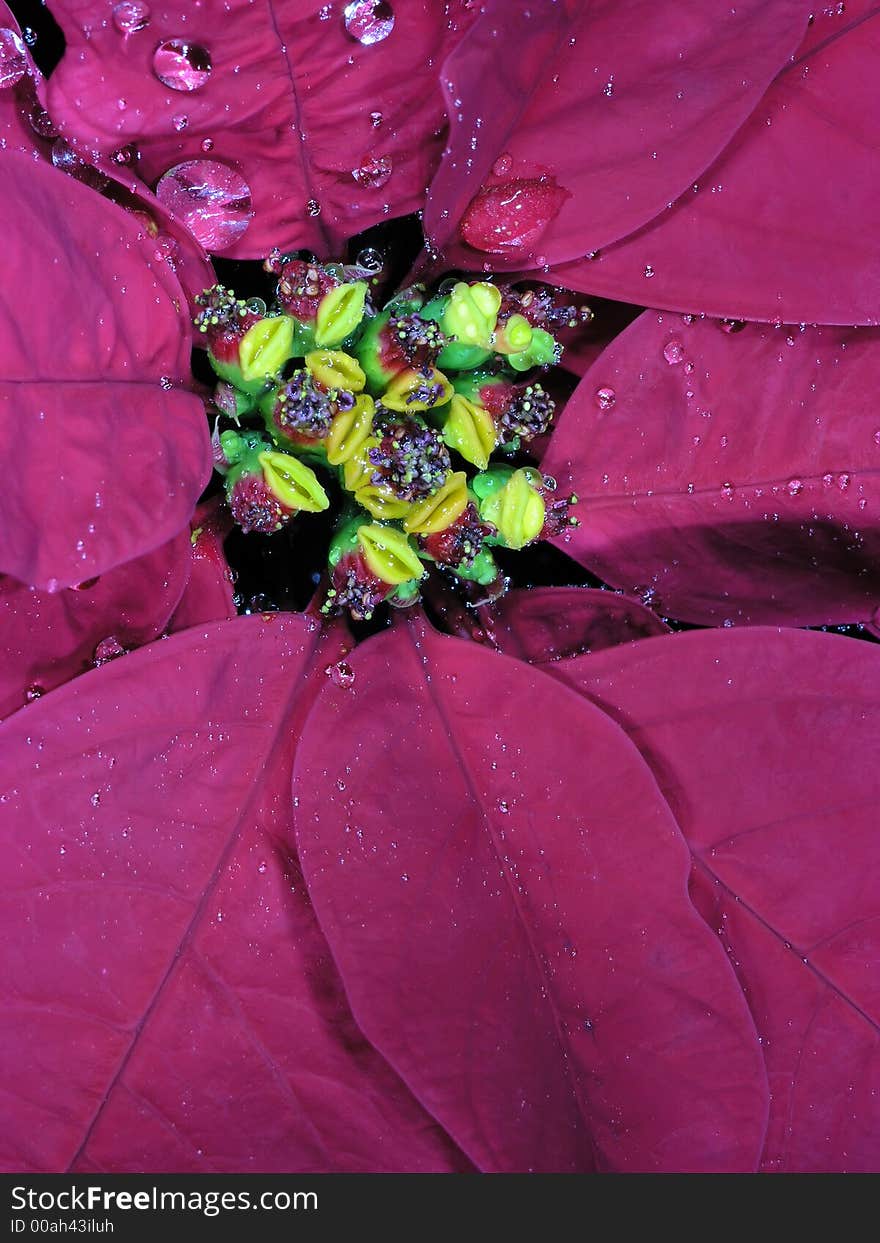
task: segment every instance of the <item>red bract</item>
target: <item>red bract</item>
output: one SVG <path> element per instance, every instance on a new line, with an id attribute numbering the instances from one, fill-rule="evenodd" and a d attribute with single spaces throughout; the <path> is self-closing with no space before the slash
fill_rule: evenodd
<path id="1" fill-rule="evenodd" d="M 729 965 L 686 899 L 686 851 L 646 766 L 620 730 L 606 717 L 529 667 L 418 628 L 376 638 L 350 656 L 355 692 L 329 686 L 308 720 L 295 763 L 296 838 L 309 890 L 360 1027 L 479 1168 L 486 1170 L 747 1169 L 754 1165 L 763 1139 L 766 1088 L 757 1043 Z"/>
<path id="2" fill-rule="evenodd" d="M 839 637 L 756 629 L 733 633 L 696 633 L 626 646 L 551 668 L 618 721 L 650 766 L 692 854 L 691 897 L 729 956 L 755 1020 L 767 1068 L 771 1107 L 761 1165 L 766 1171 L 877 1171 L 880 1098 L 878 954 L 880 849 L 876 830 L 880 750 L 876 726 L 880 685 L 880 655 L 876 648 Z"/>
<path id="3" fill-rule="evenodd" d="M 68 134 L 105 152 L 134 141 L 140 153 L 139 173 L 151 184 L 182 161 L 211 159 L 242 175 L 250 190 L 254 216 L 245 234 L 224 252 L 237 258 L 266 256 L 271 248 L 310 247 L 325 255 L 337 251 L 347 237 L 381 220 L 421 208 L 427 183 L 439 161 L 446 120 L 438 79 L 439 67 L 472 18 L 465 11 L 449 22 L 442 5 L 397 4 L 393 31 L 380 42 L 363 44 L 347 33 L 339 6 L 304 6 L 295 0 L 236 0 L 224 9 L 220 22 L 211 6 L 196 8 L 182 0 L 154 7 L 147 27 L 125 36 L 108 17 L 106 0 L 72 4 L 65 1 L 52 5 L 67 40 L 67 52 L 50 85 L 50 109 Z M 178 39 L 209 52 L 211 67 L 208 78 L 191 90 L 169 88 L 155 75 L 152 59 L 159 43 Z"/>
<path id="4" fill-rule="evenodd" d="M 186 589 L 175 610 L 170 627 L 174 631 L 219 620 L 232 619 L 237 615 L 232 593 L 233 575 L 224 555 L 223 542 L 232 528 L 231 517 L 223 505 L 219 496 L 199 506 L 192 520 L 191 551 L 191 572 Z"/>
<path id="5" fill-rule="evenodd" d="M 521 589 L 508 592 L 487 611 L 487 623 L 492 641 L 500 651 L 529 663 L 541 665 L 667 632 L 667 627 L 653 612 L 638 601 L 615 593 L 585 588 L 560 588 Z"/>
<path id="6" fill-rule="evenodd" d="M 574 259 L 635 232 L 667 208 L 720 154 L 758 103 L 765 90 L 802 38 L 808 17 L 800 0 L 769 4 L 754 0 L 733 7 L 721 0 L 690 0 L 670 6 L 642 0 L 608 0 L 592 5 L 511 5 L 504 0 L 493 0 L 443 68 L 451 119 L 450 152 L 430 187 L 425 229 L 453 265 L 478 266 L 482 258 L 475 250 L 497 251 L 477 226 L 482 215 L 479 196 L 487 187 L 548 172 L 572 196 L 547 216 L 544 236 L 525 238 L 526 246 L 510 253 L 509 266 L 526 266 L 540 253 L 539 265 Z M 477 250 L 456 245 L 455 226 L 465 216 L 464 241 Z"/>
<path id="7" fill-rule="evenodd" d="M 725 620 L 803 625 L 868 620 L 880 602 L 880 425 L 875 396 L 880 386 L 880 338 L 875 330 L 805 329 L 749 325 L 730 333 L 715 321 L 684 322 L 680 316 L 646 312 L 601 354 L 566 405 L 542 464 L 566 491 L 573 487 L 579 496 L 580 526 L 562 537 L 558 546 L 613 585 L 650 596 L 653 606 L 676 617 L 710 624 Z"/>
<path id="8" fill-rule="evenodd" d="M 1 919 L 5 944 L 3 1042 L 10 1077 L 0 1159 L 5 1170 L 107 1171 L 448 1170 L 469 1167 L 353 1023 L 340 983 L 313 915 L 291 843 L 290 766 L 299 722 L 340 648 L 301 618 L 253 618 L 180 635 L 86 676 L 5 723 L 1 783 L 6 880 Z"/>
<path id="9" fill-rule="evenodd" d="M 801 4 L 648 4 L 643 0 L 593 5 L 567 20 L 560 6 L 515 9 L 497 0 L 445 64 L 450 94 L 464 98 L 462 106 L 452 108 L 451 151 L 429 188 L 425 227 L 450 266 L 523 268 L 556 265 L 551 279 L 569 288 L 651 306 L 752 319 L 875 324 L 880 266 L 866 241 L 878 228 L 876 184 L 864 154 L 874 145 L 869 120 L 880 106 L 872 3 L 820 6 L 807 31 L 808 6 Z M 499 188 L 545 173 L 572 195 L 557 213 L 547 213 L 542 237 L 531 233 L 520 248 L 494 246 L 497 212 L 484 213 Z M 517 196 L 507 195 L 510 231 L 515 232 Z M 486 81 L 495 86 L 489 107 L 486 103 Z M 839 187 L 846 186 L 843 215 Z"/>
<path id="10" fill-rule="evenodd" d="M 76 584 L 162 545 L 186 525 L 211 470 L 210 445 L 201 400 L 188 390 L 189 332 L 185 299 L 175 276 L 134 217 L 49 166 L 18 154 L 7 154 L 0 196 L 0 229 L 6 241 L 5 274 L 0 304 L 2 322 L 0 416 L 6 453 L 5 483 L 0 500 L 0 568 L 22 581 L 51 590 Z"/>
<path id="11" fill-rule="evenodd" d="M 156 638 L 182 609 L 183 601 L 192 597 L 186 589 L 190 571 L 189 534 L 185 531 L 163 547 L 82 584 L 80 588 L 48 593 L 27 587 L 10 578 L 0 579 L 0 647 L 4 658 L 0 670 L 0 718 L 8 714 L 99 662 Z M 216 609 L 216 603 L 206 591 L 200 591 L 203 609 Z"/>
<path id="12" fill-rule="evenodd" d="M 814 27 L 730 145 L 682 197 L 639 232 L 602 251 L 597 260 L 581 260 L 558 269 L 552 278 L 564 286 L 658 307 L 751 319 L 836 324 L 876 324 L 880 263 L 876 250 L 865 242 L 878 228 L 877 185 L 869 153 L 876 144 L 872 120 L 880 108 L 880 61 L 876 36 L 876 6 L 868 0 L 817 6 Z"/>

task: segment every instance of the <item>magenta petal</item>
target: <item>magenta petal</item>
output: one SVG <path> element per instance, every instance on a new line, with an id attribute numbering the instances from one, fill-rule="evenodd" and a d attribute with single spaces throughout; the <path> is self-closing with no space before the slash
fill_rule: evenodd
<path id="1" fill-rule="evenodd" d="M 609 0 L 588 6 L 510 5 L 507 0 L 493 0 L 442 69 L 451 121 L 450 150 L 430 187 L 425 217 L 426 232 L 445 252 L 449 266 L 475 267 L 492 252 L 492 266 L 498 268 L 497 221 L 486 230 L 479 196 L 514 179 L 549 174 L 570 197 L 545 214 L 545 229 L 522 236 L 523 247 L 510 253 L 508 267 L 540 254 L 539 264 L 572 260 L 635 231 L 656 216 L 716 159 L 754 109 L 771 80 L 801 39 L 808 17 L 801 0 L 752 0 L 732 6 L 724 0 L 685 0 L 660 4 L 646 0 Z M 508 208 L 512 234 L 520 203 Z M 464 243 L 456 241 L 456 228 L 464 217 Z M 528 213 L 538 220 L 538 204 L 529 204 Z"/>
<path id="2" fill-rule="evenodd" d="M 648 770 L 619 727 L 542 673 L 466 642 L 403 628 L 373 639 L 349 656 L 354 688 L 327 687 L 307 721 L 294 768 L 297 843 L 315 909 L 340 971 L 359 1026 L 479 1168 L 487 1170 L 751 1170 L 762 1146 L 767 1105 L 759 1046 L 729 963 L 686 899 L 687 852 Z"/>
<path id="3" fill-rule="evenodd" d="M 155 242 L 139 230 L 137 219 L 49 165 L 7 153 L 0 197 L 0 229 L 6 242 L 0 312 L 3 328 L 0 350 L 0 425 L 6 456 L 0 506 L 0 571 L 49 591 L 76 584 L 162 545 L 186 525 L 211 470 L 210 441 L 202 401 L 188 390 L 190 331 L 185 297 L 167 262 L 155 256 Z"/>
<path id="4" fill-rule="evenodd" d="M 597 260 L 581 260 L 558 269 L 553 277 L 561 286 L 669 309 L 750 319 L 833 324 L 877 324 L 880 257 L 873 241 L 879 230 L 875 118 L 880 110 L 880 54 L 876 5 L 866 0 L 817 7 L 815 25 L 793 62 L 779 75 L 747 124 L 694 188 L 639 233 L 602 251 Z"/>
<path id="5" fill-rule="evenodd" d="M 880 604 L 880 429 L 876 397 L 880 384 L 880 330 L 751 326 L 729 333 L 715 321 L 685 322 L 682 317 L 648 311 L 623 332 L 595 362 L 564 409 L 542 464 L 564 491 L 575 489 L 580 526 L 560 538 L 559 547 L 612 585 L 645 596 L 661 612 L 693 622 L 782 622 L 799 625 L 864 621 Z"/>
<path id="6" fill-rule="evenodd" d="M 880 840 L 877 833 L 880 757 L 876 724 L 880 701 L 880 652 L 867 644 L 833 636 L 761 630 L 689 634 L 632 645 L 554 666 L 553 671 L 619 720 L 650 766 L 692 851 L 691 897 L 729 955 L 753 1014 L 762 1045 L 771 1091 L 771 1110 L 762 1168 L 794 1172 L 877 1171 L 880 1127 L 880 982 Z"/>
<path id="7" fill-rule="evenodd" d="M 498 650 L 537 666 L 668 632 L 668 627 L 641 602 L 614 592 L 575 587 L 523 588 L 507 592 L 489 611 L 491 636 Z"/>
<path id="8" fill-rule="evenodd" d="M 210 1173 L 466 1169 L 467 1164 L 356 1028 L 309 901 L 291 844 L 290 756 L 316 681 L 339 650 L 305 620 L 289 616 L 266 623 L 254 617 L 177 635 L 86 676 L 8 720 L 0 730 L 0 781 L 5 884 L 0 922 L 4 944 L 2 1034 L 6 1088 L 0 1159 L 4 1170 Z"/>
<path id="9" fill-rule="evenodd" d="M 29 109 L 36 100 L 36 83 L 41 76 L 35 66 L 26 44 L 21 35 L 21 28 L 7 5 L 0 0 L 0 145 L 3 151 L 18 150 L 32 155 L 39 152 L 40 144 L 27 119 Z"/>
<path id="10" fill-rule="evenodd" d="M 52 6 L 67 39 L 67 53 L 51 79 L 50 102 L 66 133 L 106 152 L 132 141 L 140 151 L 139 173 L 153 186 L 167 170 L 185 161 L 211 159 L 238 171 L 250 188 L 254 217 L 243 236 L 223 251 L 227 257 L 262 257 L 274 246 L 336 252 L 348 237 L 386 218 L 421 209 L 426 185 L 440 158 L 446 121 L 437 69 L 472 17 L 463 12 L 450 27 L 443 5 L 396 3 L 394 28 L 386 39 L 366 45 L 347 34 L 340 6 L 304 5 L 297 0 L 276 0 L 255 5 L 246 0 L 231 0 L 219 21 L 213 5 L 195 6 L 182 0 L 154 7 L 152 21 L 144 30 L 124 37 L 107 18 L 107 0 L 63 1 Z M 210 53 L 211 75 L 193 90 L 169 89 L 153 72 L 153 53 L 161 41 L 184 38 Z M 383 176 L 352 175 L 363 168 L 372 169 L 376 159 Z"/>
<path id="11" fill-rule="evenodd" d="M 189 627 L 236 617 L 236 608 L 233 598 L 233 573 L 224 555 L 223 542 L 232 527 L 231 516 L 220 498 L 215 497 L 199 506 L 193 518 L 191 541 L 191 571 L 188 583 L 171 620 L 170 629 L 175 632 Z"/>
<path id="12" fill-rule="evenodd" d="M 50 594 L 29 588 L 9 578 L 0 579 L 0 649 L 4 654 L 0 672 L 0 718 L 92 667 L 98 660 L 136 648 L 160 635 L 179 606 L 190 576 L 190 539 L 185 531 L 161 548 L 118 567 L 77 587 Z"/>

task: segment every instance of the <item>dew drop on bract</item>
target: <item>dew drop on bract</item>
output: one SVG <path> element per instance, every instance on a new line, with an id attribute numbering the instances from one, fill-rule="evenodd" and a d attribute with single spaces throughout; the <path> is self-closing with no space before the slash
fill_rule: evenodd
<path id="1" fill-rule="evenodd" d="M 153 55 L 152 65 L 154 74 L 163 84 L 171 89 L 184 92 L 193 92 L 204 86 L 210 76 L 212 68 L 210 53 L 203 46 L 180 39 L 170 39 L 159 44 Z"/>
<path id="2" fill-rule="evenodd" d="M 209 137 L 205 137 L 200 144 L 201 150 L 206 153 L 209 153 L 214 148 L 214 141 Z"/>
<path id="3" fill-rule="evenodd" d="M 496 159 L 492 167 L 492 173 L 497 176 L 502 177 L 506 176 L 511 172 L 513 165 L 513 161 L 512 156 L 508 153 L 502 153 Z"/>
<path id="4" fill-rule="evenodd" d="M 174 129 L 178 132 L 182 132 L 188 125 L 188 118 L 186 114 L 179 113 L 172 116 L 172 124 Z"/>
<path id="5" fill-rule="evenodd" d="M 317 217 L 321 212 L 321 206 L 317 199 L 312 198 L 307 201 L 306 208 L 307 214 L 311 217 Z"/>
<path id="6" fill-rule="evenodd" d="M 35 100 L 27 114 L 27 120 L 32 130 L 40 137 L 46 139 L 53 139 L 57 137 L 59 132 L 50 115 L 38 100 Z"/>
<path id="7" fill-rule="evenodd" d="M 23 78 L 29 71 L 30 62 L 27 50 L 23 41 L 17 32 L 9 28 L 0 28 L 0 88 L 8 88 L 13 86 Z"/>
<path id="8" fill-rule="evenodd" d="M 126 649 L 115 635 L 111 635 L 99 642 L 94 651 L 93 662 L 95 666 L 100 666 L 126 653 Z"/>
<path id="9" fill-rule="evenodd" d="M 369 114 L 370 123 L 374 128 L 378 128 L 382 125 L 383 119 L 383 114 L 379 111 L 374 111 Z"/>
<path id="10" fill-rule="evenodd" d="M 341 660 L 335 664 L 327 667 L 325 672 L 335 686 L 345 689 L 349 688 L 355 683 L 355 673 L 351 666 L 345 661 Z"/>
<path id="11" fill-rule="evenodd" d="M 77 152 L 65 139 L 58 137 L 53 144 L 51 154 L 52 163 L 55 167 L 96 190 L 101 191 L 109 184 L 109 179 L 86 161 Z"/>
<path id="12" fill-rule="evenodd" d="M 370 45 L 383 41 L 391 34 L 395 23 L 394 11 L 387 0 L 352 0 L 345 7 L 343 14 L 345 29 L 351 38 L 364 45 Z"/>
<path id="13" fill-rule="evenodd" d="M 675 365 L 679 364 L 684 360 L 685 354 L 683 343 L 677 339 L 671 339 L 665 346 L 663 350 L 663 354 L 666 361 L 669 365 Z"/>
<path id="14" fill-rule="evenodd" d="M 372 157 L 364 160 L 357 168 L 352 170 L 352 176 L 359 185 L 366 188 L 379 188 L 387 183 L 392 173 L 392 163 L 389 157 Z"/>
<path id="15" fill-rule="evenodd" d="M 113 24 L 120 33 L 127 36 L 142 30 L 150 23 L 151 13 L 149 6 L 136 0 L 126 0 L 114 6 L 112 14 Z"/>
<path id="16" fill-rule="evenodd" d="M 603 386 L 596 390 L 595 395 L 595 401 L 599 408 L 603 410 L 608 410 L 612 408 L 616 400 L 616 393 L 614 389 L 606 386 Z"/>
<path id="17" fill-rule="evenodd" d="M 787 488 L 788 493 L 793 497 L 798 495 L 804 490 L 804 484 L 802 480 L 798 478 L 793 478 L 788 481 Z"/>
<path id="18" fill-rule="evenodd" d="M 160 179 L 156 187 L 156 194 L 160 202 L 187 227 L 206 250 L 216 252 L 226 250 L 243 236 L 253 216 L 250 188 L 238 172 L 225 164 L 210 160 L 191 160 L 172 167 Z"/>
<path id="19" fill-rule="evenodd" d="M 41 697 L 45 692 L 45 688 L 37 684 L 32 684 L 26 688 L 24 697 L 27 704 L 35 701 Z"/>

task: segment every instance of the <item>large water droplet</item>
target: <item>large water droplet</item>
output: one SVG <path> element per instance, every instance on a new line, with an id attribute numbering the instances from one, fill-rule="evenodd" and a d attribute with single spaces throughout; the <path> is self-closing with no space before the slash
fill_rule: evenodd
<path id="1" fill-rule="evenodd" d="M 127 0 L 115 6 L 112 12 L 112 18 L 114 25 L 119 32 L 127 36 L 142 30 L 149 24 L 151 17 L 151 11 L 148 5 L 137 0 Z"/>
<path id="2" fill-rule="evenodd" d="M 352 170 L 352 176 L 359 185 L 366 188 L 379 188 L 387 183 L 392 173 L 392 162 L 389 157 L 368 157 L 356 168 Z"/>
<path id="3" fill-rule="evenodd" d="M 804 484 L 802 480 L 798 478 L 791 478 L 787 484 L 787 490 L 790 496 L 794 497 L 800 494 L 804 488 Z"/>
<path id="4" fill-rule="evenodd" d="M 357 267 L 376 273 L 380 272 L 384 266 L 384 257 L 380 251 L 371 247 L 366 247 L 357 254 L 355 262 Z"/>
<path id="5" fill-rule="evenodd" d="M 94 651 L 93 662 L 95 666 L 100 666 L 125 654 L 126 650 L 119 640 L 114 634 L 99 642 Z"/>
<path id="6" fill-rule="evenodd" d="M 391 34 L 395 23 L 394 13 L 391 5 L 384 0 L 352 0 L 346 6 L 343 12 L 344 25 L 349 36 L 361 44 L 370 45 L 383 41 Z"/>
<path id="7" fill-rule="evenodd" d="M 535 243 L 557 215 L 570 195 L 569 191 L 558 185 L 552 177 L 518 178 L 484 187 L 470 203 L 462 218 L 460 229 L 464 241 L 476 249 L 492 253 L 500 253 Z"/>
<path id="8" fill-rule="evenodd" d="M 671 339 L 665 346 L 663 350 L 663 354 L 667 363 L 671 365 L 676 365 L 681 363 L 684 359 L 685 355 L 685 351 L 683 343 L 677 339 Z"/>
<path id="9" fill-rule="evenodd" d="M 0 28 L 0 88 L 8 88 L 13 86 L 28 73 L 30 63 L 28 53 L 23 41 L 16 31 L 9 28 Z"/>
<path id="10" fill-rule="evenodd" d="M 595 395 L 595 400 L 598 407 L 603 410 L 608 410 L 612 408 L 616 400 L 616 393 L 614 389 L 606 386 L 603 386 L 596 390 Z"/>
<path id="11" fill-rule="evenodd" d="M 190 92 L 200 89 L 207 81 L 210 76 L 212 67 L 210 53 L 203 46 L 180 39 L 171 39 L 160 43 L 153 54 L 153 70 L 156 76 L 165 86 L 177 91 Z"/>
<path id="12" fill-rule="evenodd" d="M 327 667 L 325 671 L 326 674 L 334 685 L 340 688 L 347 689 L 354 685 L 355 679 L 355 673 L 351 666 L 346 662 L 341 660 L 335 664 Z"/>
<path id="13" fill-rule="evenodd" d="M 165 173 L 156 186 L 157 197 L 164 206 L 185 224 L 206 250 L 216 252 L 226 250 L 241 238 L 251 221 L 253 211 L 249 186 L 237 171 L 217 161 L 207 160 L 193 160 L 176 165 Z"/>

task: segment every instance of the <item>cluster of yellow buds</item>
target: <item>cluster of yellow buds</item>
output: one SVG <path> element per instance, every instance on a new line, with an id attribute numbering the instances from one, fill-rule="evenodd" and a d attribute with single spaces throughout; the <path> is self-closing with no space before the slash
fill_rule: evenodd
<path id="1" fill-rule="evenodd" d="M 568 511 L 575 498 L 556 498 L 554 483 L 533 467 L 514 464 L 523 445 L 548 431 L 555 404 L 534 374 L 559 360 L 561 348 L 550 330 L 571 308 L 557 308 L 552 295 L 504 288 L 489 281 L 448 281 L 430 298 L 419 287 L 402 292 L 380 311 L 372 307 L 367 280 L 347 280 L 345 268 L 274 254 L 265 265 L 278 276 L 275 307 L 240 299 L 220 285 L 202 293 L 195 322 L 219 381 L 214 397 L 218 413 L 233 425 L 215 432 L 215 459 L 234 519 L 244 531 L 276 532 L 298 512 L 320 512 L 339 499 L 339 519 L 329 554 L 330 582 L 325 607 L 367 619 L 383 599 L 402 606 L 418 598 L 418 584 L 430 563 L 440 564 L 457 577 L 490 587 L 502 582 L 491 548 L 521 548 L 577 522 Z"/>

